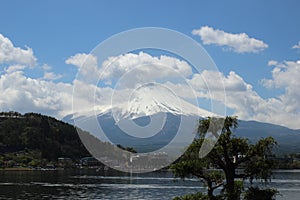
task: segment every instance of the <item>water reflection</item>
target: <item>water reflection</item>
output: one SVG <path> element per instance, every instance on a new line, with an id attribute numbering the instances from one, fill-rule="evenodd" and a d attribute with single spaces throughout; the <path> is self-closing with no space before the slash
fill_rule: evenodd
<path id="1" fill-rule="evenodd" d="M 0 171 L 0 199 L 140 199 L 138 200 L 147 199 L 172 199 L 173 197 L 195 192 L 200 191 L 207 191 L 200 181 L 192 178 L 185 181 L 178 180 L 174 181 L 172 174 L 169 172 L 156 172 L 145 174 L 127 174 L 114 171 L 109 171 L 97 172 L 94 170 L 83 170 L 79 171 L 10 171 Z M 276 171 L 270 186 L 278 188 L 281 194 L 277 199 L 299 199 L 300 193 L 300 171 Z M 262 184 L 258 182 L 255 184 Z"/>

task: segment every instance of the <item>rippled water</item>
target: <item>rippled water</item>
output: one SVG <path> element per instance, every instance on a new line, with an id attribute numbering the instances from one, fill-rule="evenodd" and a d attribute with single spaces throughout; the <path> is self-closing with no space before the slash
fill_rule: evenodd
<path id="1" fill-rule="evenodd" d="M 202 183 L 196 179 L 188 179 L 184 181 L 179 180 L 175 180 L 170 172 L 156 172 L 145 174 L 126 174 L 108 171 L 102 172 L 97 172 L 94 170 L 84 170 L 79 171 L 10 171 L 0 171 L 0 199 L 133 199 L 140 200 L 171 199 L 178 196 L 199 191 L 205 192 L 206 190 Z M 284 171 L 278 171 L 274 173 L 274 178 L 269 186 L 277 188 L 281 194 L 276 199 L 285 199 L 296 200 L 300 199 L 300 170 L 286 170 Z"/>

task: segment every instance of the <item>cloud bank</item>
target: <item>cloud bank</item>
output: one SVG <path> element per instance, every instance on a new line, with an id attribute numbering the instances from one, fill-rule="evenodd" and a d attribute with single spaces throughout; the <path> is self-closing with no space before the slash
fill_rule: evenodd
<path id="1" fill-rule="evenodd" d="M 7 38 L 0 34 L 0 64 L 8 63 L 10 64 L 14 64 L 19 63 L 17 64 L 22 64 L 30 66 L 34 66 L 35 65 L 37 60 L 33 54 L 33 52 L 31 48 L 27 47 L 26 49 L 22 49 L 19 47 L 14 47 L 13 43 Z"/>
<path id="2" fill-rule="evenodd" d="M 46 64 L 39 67 L 44 70 L 44 74 L 38 78 L 33 78 L 25 74 L 24 69 L 36 64 L 36 59 L 31 49 L 23 49 L 13 46 L 9 39 L 2 37 L 8 47 L 0 47 L 1 62 L 0 66 L 3 70 L 0 74 L 0 111 L 12 110 L 20 112 L 38 112 L 61 118 L 73 112 L 72 107 L 73 89 L 74 85 L 79 86 L 79 92 L 77 97 L 83 110 L 90 108 L 95 103 L 99 109 L 108 109 L 111 103 L 110 97 L 119 83 L 118 100 L 126 99 L 129 90 L 135 87 L 138 80 L 157 81 L 176 92 L 176 94 L 186 99 L 191 95 L 188 88 L 190 85 L 194 90 L 198 98 L 210 99 L 212 97 L 218 102 L 225 87 L 227 101 L 221 101 L 228 108 L 232 109 L 234 114 L 245 120 L 255 120 L 283 125 L 293 128 L 300 128 L 298 121 L 300 117 L 300 96 L 298 92 L 300 85 L 300 61 L 287 61 L 283 62 L 271 61 L 267 63 L 272 67 L 271 78 L 262 80 L 262 84 L 268 89 L 279 89 L 283 91 L 280 95 L 269 98 L 262 98 L 247 81 L 236 72 L 232 71 L 227 74 L 221 72 L 205 70 L 194 74 L 188 63 L 180 59 L 168 56 L 154 56 L 141 52 L 136 54 L 130 53 L 108 58 L 99 65 L 95 56 L 83 53 L 79 53 L 69 57 L 65 62 L 76 66 L 77 70 L 83 70 L 84 78 L 67 83 L 58 81 L 62 76 L 50 71 L 51 67 Z M 98 87 L 85 78 L 92 77 L 96 80 L 101 76 L 103 84 Z M 86 95 L 90 90 L 95 91 L 95 95 L 91 97 Z M 127 81 L 114 82 L 108 80 L 121 80 L 124 75 Z M 184 80 L 187 84 L 177 80 Z"/>

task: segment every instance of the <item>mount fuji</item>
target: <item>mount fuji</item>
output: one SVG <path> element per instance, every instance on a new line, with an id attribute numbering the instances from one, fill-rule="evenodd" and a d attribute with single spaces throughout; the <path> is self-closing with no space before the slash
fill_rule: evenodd
<path id="1" fill-rule="evenodd" d="M 77 113 L 64 117 L 63 121 L 73 124 L 91 133 L 99 139 L 103 141 L 109 141 L 112 143 L 134 148 L 139 152 L 149 152 L 158 150 L 172 142 L 174 151 L 178 151 L 189 144 L 195 136 L 195 132 L 199 119 L 211 116 L 218 116 L 218 115 L 198 107 L 180 97 L 164 86 L 157 84 L 148 84 L 138 88 L 128 96 L 128 101 L 121 101 L 115 97 L 112 98 L 112 104 L 96 111 L 92 111 L 83 113 Z M 239 120 L 239 127 L 236 131 L 237 136 L 245 137 L 252 141 L 256 141 L 261 138 L 271 136 L 275 138 L 279 144 L 280 151 L 289 152 L 300 151 L 298 141 L 300 141 L 300 130 L 294 130 L 281 126 L 272 124 L 253 121 L 247 121 Z"/>
<path id="2" fill-rule="evenodd" d="M 99 110 L 82 113 L 76 113 L 73 115 L 69 115 L 63 118 L 64 122 L 72 123 L 91 133 L 99 139 L 103 141 L 109 141 L 115 144 L 120 144 L 123 146 L 128 146 L 133 147 L 140 152 L 146 152 L 158 150 L 168 144 L 172 141 L 176 143 L 189 144 L 195 136 L 194 132 L 199 119 L 210 116 L 217 116 L 217 115 L 204 109 L 198 107 L 178 96 L 168 88 L 159 84 L 150 83 L 137 88 L 128 97 L 128 101 L 124 101 L 120 102 L 120 99 L 112 98 L 112 104 Z"/>

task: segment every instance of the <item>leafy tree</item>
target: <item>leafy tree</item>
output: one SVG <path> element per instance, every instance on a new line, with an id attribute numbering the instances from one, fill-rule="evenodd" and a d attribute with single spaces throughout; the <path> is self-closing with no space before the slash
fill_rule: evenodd
<path id="1" fill-rule="evenodd" d="M 236 117 L 226 117 L 225 119 L 208 117 L 210 118 L 199 121 L 199 125 L 197 130 L 198 136 L 188 148 L 179 161 L 171 167 L 175 175 L 175 176 L 183 178 L 190 176 L 194 176 L 199 178 L 205 182 L 208 188 L 207 194 L 210 199 L 215 199 L 213 192 L 218 187 L 223 186 L 225 191 L 225 196 L 227 199 L 234 200 L 239 199 L 243 188 L 243 184 L 235 180 L 241 178 L 242 180 L 249 179 L 252 184 L 252 179 L 261 179 L 265 181 L 269 181 L 271 174 L 271 169 L 275 166 L 270 157 L 272 149 L 277 142 L 271 137 L 259 140 L 256 144 L 251 144 L 247 139 L 235 137 L 233 130 L 238 127 L 238 121 Z M 200 147 L 206 143 L 215 144 L 210 152 L 205 157 L 201 158 L 199 156 Z M 211 136 L 219 137 L 217 141 L 214 141 Z M 226 180 L 223 182 L 223 176 Z M 220 122 L 222 122 L 222 126 L 220 126 Z"/>
<path id="2" fill-rule="evenodd" d="M 246 191 L 244 199 L 247 200 L 258 200 L 256 199 L 263 200 L 271 200 L 275 199 L 274 196 L 278 193 L 277 190 L 268 188 L 266 189 L 260 189 L 257 187 L 251 187 Z"/>
<path id="3" fill-rule="evenodd" d="M 201 159 L 199 157 L 199 150 L 203 142 L 203 139 L 197 139 L 199 140 L 194 140 L 194 141 L 188 148 L 184 154 L 181 158 L 180 161 L 173 165 L 171 167 L 176 177 L 179 177 L 184 179 L 186 177 L 192 176 L 197 177 L 207 185 L 207 193 L 210 198 L 210 199 L 214 199 L 213 192 L 215 189 L 223 185 L 224 174 L 220 171 L 212 170 L 209 169 L 212 167 L 218 167 L 212 163 L 210 159 L 211 158 L 206 157 Z"/>

